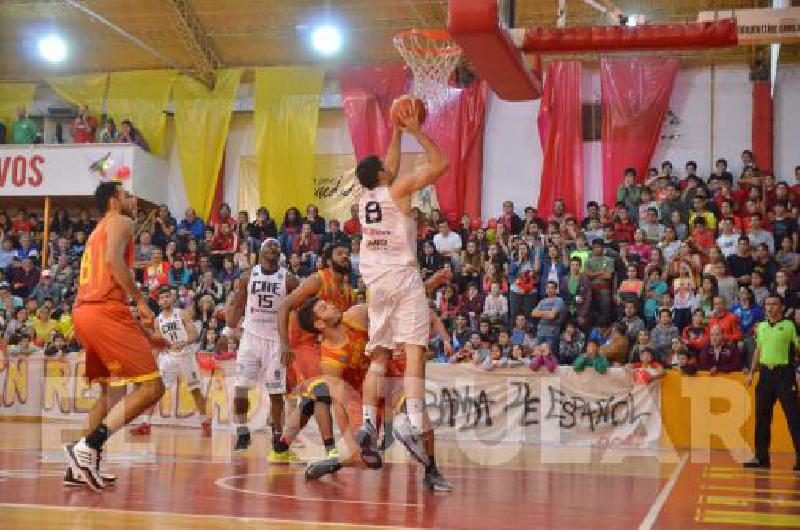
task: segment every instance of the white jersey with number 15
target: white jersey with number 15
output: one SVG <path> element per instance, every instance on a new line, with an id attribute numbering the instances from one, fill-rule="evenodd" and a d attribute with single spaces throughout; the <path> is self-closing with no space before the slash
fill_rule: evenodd
<path id="1" fill-rule="evenodd" d="M 369 284 L 391 270 L 417 266 L 416 245 L 417 226 L 414 220 L 400 210 L 392 197 L 388 186 L 379 186 L 371 190 L 365 190 L 360 199 L 359 215 L 363 236 L 360 249 L 359 268 L 365 283 Z"/>
<path id="2" fill-rule="evenodd" d="M 251 270 L 247 291 L 247 298 L 244 319 L 242 326 L 245 331 L 260 338 L 272 340 L 279 340 L 277 329 L 277 314 L 280 304 L 287 295 L 286 282 L 287 270 L 281 267 L 271 275 L 262 270 L 260 265 L 256 265 Z"/>

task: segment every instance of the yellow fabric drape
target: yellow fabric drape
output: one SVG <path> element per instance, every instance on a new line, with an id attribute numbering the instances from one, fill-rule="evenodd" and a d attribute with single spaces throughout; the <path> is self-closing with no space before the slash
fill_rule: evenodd
<path id="1" fill-rule="evenodd" d="M 251 219 L 255 218 L 257 210 L 261 205 L 260 200 L 258 170 L 257 162 L 255 156 L 240 156 L 239 171 L 238 211 L 247 211 Z"/>
<path id="2" fill-rule="evenodd" d="M 10 130 L 11 126 L 16 120 L 16 111 L 19 106 L 24 106 L 27 108 L 32 100 L 36 89 L 36 84 L 30 83 L 0 83 L 0 121 L 6 125 L 7 130 L 7 134 L 10 138 Z"/>
<path id="3" fill-rule="evenodd" d="M 303 212 L 306 205 L 314 201 L 315 148 L 324 71 L 309 67 L 275 67 L 255 69 L 255 150 L 258 164 L 261 204 L 267 207 L 273 217 L 282 219 L 286 208 L 296 205 Z"/>
<path id="4" fill-rule="evenodd" d="M 106 113 L 114 119 L 117 126 L 123 119 L 130 119 L 134 125 L 142 134 L 148 143 L 152 153 L 162 156 L 167 117 L 165 111 L 177 72 L 169 70 L 144 70 L 127 72 L 114 72 L 109 75 L 108 93 L 106 101 Z"/>
<path id="5" fill-rule="evenodd" d="M 85 104 L 89 107 L 90 114 L 99 118 L 103 111 L 103 102 L 105 98 L 108 81 L 108 73 L 101 73 L 99 74 L 93 74 L 70 76 L 54 78 L 47 78 L 46 81 L 51 87 L 60 97 L 69 102 L 76 105 Z"/>
<path id="6" fill-rule="evenodd" d="M 178 76 L 174 83 L 173 96 L 175 107 L 175 128 L 182 171 L 188 202 L 204 220 L 208 219 L 213 199 L 224 152 L 233 106 L 236 96 L 242 70 L 237 68 L 215 71 L 216 82 L 214 90 L 210 91 L 198 81 L 183 75 Z"/>

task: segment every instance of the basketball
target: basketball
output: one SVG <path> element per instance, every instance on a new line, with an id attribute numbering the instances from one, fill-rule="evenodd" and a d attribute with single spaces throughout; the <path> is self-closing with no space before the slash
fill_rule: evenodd
<path id="1" fill-rule="evenodd" d="M 394 100 L 390 110 L 390 115 L 392 122 L 399 127 L 405 126 L 401 121 L 402 116 L 407 110 L 407 109 L 415 107 L 420 125 L 424 124 L 427 117 L 427 110 L 423 101 L 408 95 L 404 95 Z"/>

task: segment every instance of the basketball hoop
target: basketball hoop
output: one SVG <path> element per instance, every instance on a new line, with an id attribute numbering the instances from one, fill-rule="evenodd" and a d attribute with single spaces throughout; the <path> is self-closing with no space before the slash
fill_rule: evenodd
<path id="1" fill-rule="evenodd" d="M 422 99 L 431 104 L 438 105 L 447 99 L 450 77 L 461 59 L 462 50 L 452 39 L 447 31 L 436 29 L 414 29 L 400 32 L 394 38 L 394 45 L 400 54 L 411 69 L 414 79 L 413 95 Z"/>

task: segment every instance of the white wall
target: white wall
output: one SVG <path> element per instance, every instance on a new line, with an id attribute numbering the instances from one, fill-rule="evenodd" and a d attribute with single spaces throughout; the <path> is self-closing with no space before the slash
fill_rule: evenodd
<path id="1" fill-rule="evenodd" d="M 795 65 L 791 68 L 780 66 L 774 95 L 775 101 L 775 172 L 778 179 L 794 182 L 794 167 L 800 164 L 800 66 Z"/>
<path id="2" fill-rule="evenodd" d="M 530 102 L 506 102 L 491 94 L 487 102 L 487 111 L 484 142 L 484 166 L 482 196 L 482 218 L 496 217 L 502 210 L 502 202 L 509 199 L 514 200 L 517 212 L 522 212 L 525 206 L 538 204 L 543 157 L 536 121 L 538 114 L 540 101 Z"/>

